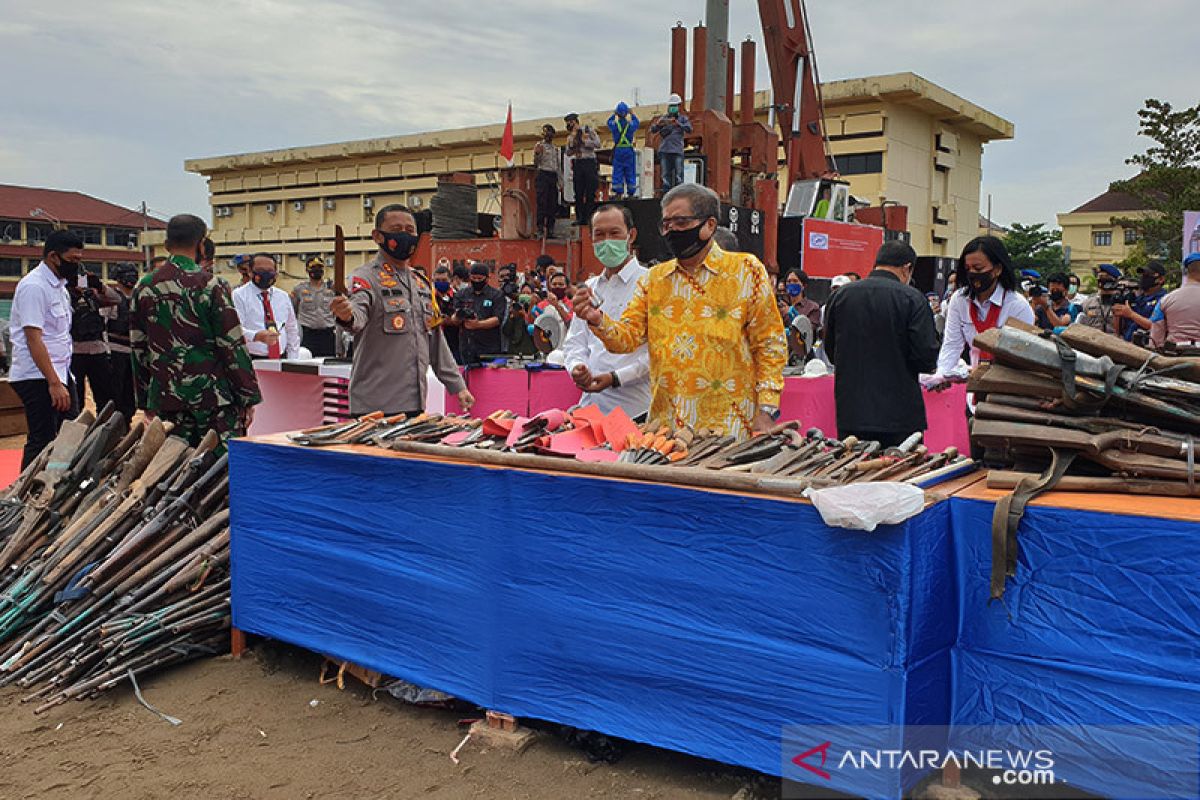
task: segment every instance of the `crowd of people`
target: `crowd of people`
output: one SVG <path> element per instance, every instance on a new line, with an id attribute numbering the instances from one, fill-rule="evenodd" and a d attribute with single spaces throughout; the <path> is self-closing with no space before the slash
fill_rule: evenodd
<path id="1" fill-rule="evenodd" d="M 810 279 L 799 269 L 773 280 L 756 256 L 738 251 L 737 238 L 719 226 L 720 200 L 706 187 L 684 183 L 668 189 L 662 200 L 661 235 L 673 258 L 657 265 L 639 262 L 636 228 L 628 207 L 608 203 L 589 213 L 590 239 L 603 272 L 577 285 L 548 255 L 527 266 L 440 266 L 431 273 L 411 262 L 420 238 L 412 211 L 396 204 L 378 210 L 372 235 L 378 254 L 352 274 L 347 294 L 337 294 L 317 257 L 306 264 L 308 278 L 289 293 L 275 286 L 279 264 L 265 252 L 237 259 L 241 282 L 235 289 L 214 275 L 214 248 L 203 221 L 189 214 L 172 217 L 166 229 L 167 256 L 154 259 L 144 276 L 133 263 L 113 269 L 110 284 L 83 269 L 84 244 L 75 233 L 57 229 L 46 239 L 42 263 L 19 282 L 12 307 L 10 383 L 25 407 L 29 433 L 24 456 L 26 465 L 52 440 L 62 422 L 78 414 L 87 389 L 98 407 L 110 402 L 129 419 L 138 410 L 172 423 L 175 432 L 195 444 L 210 429 L 225 438 L 244 433 L 261 398 L 251 362 L 256 358 L 351 355 L 350 411 L 416 414 L 423 411 L 430 369 L 467 410 L 475 403 L 460 370 L 502 357 L 542 356 L 567 370 L 580 391 L 580 402 L 669 425 L 719 429 L 739 436 L 768 429 L 777 420 L 785 367 L 834 373 L 839 432 L 891 443 L 927 426 L 920 390 L 961 378 L 986 355 L 973 345 L 976 334 L 1015 319 L 1054 332 L 1075 321 L 1156 348 L 1200 347 L 1200 253 L 1184 259 L 1188 282 L 1167 293 L 1163 265 L 1150 261 L 1133 287 L 1112 264 L 1096 268 L 1097 294 L 1084 295 L 1076 275 L 1015 270 L 1001 240 L 987 235 L 967 243 L 943 294 L 923 294 L 910 284 L 917 253 L 902 241 L 885 242 L 866 278 L 850 272 L 832 279 L 823 305 L 809 296 Z M 616 113 L 617 136 L 636 130 L 635 116 L 624 129 Z"/>
<path id="2" fill-rule="evenodd" d="M 596 208 L 600 177 L 597 151 L 602 145 L 601 135 L 591 126 L 581 123 L 578 113 L 569 113 L 564 118 L 567 139 L 562 148 L 555 144 L 557 130 L 548 123 L 541 128 L 542 138 L 534 147 L 537 236 L 543 238 L 551 237 L 559 214 L 560 194 L 564 188 L 564 177 L 569 170 L 576 214 L 575 225 L 587 226 Z M 638 197 L 640 181 L 636 141 L 642 123 L 626 102 L 620 101 L 606 122 L 612 149 L 611 197 L 615 200 Z M 676 94 L 670 94 L 666 113 L 652 120 L 648 130 L 660 168 L 662 195 L 684 181 L 684 138 L 694 130 L 682 107 L 682 99 Z"/>

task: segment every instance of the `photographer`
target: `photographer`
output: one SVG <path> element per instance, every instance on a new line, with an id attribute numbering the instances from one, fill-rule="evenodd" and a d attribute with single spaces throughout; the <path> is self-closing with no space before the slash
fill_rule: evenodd
<path id="1" fill-rule="evenodd" d="M 663 194 L 683 182 L 683 168 L 684 136 L 693 130 L 692 125 L 688 119 L 681 111 L 682 99 L 676 94 L 671 94 L 668 100 L 668 113 L 659 117 L 651 124 L 650 133 L 659 135 L 658 151 L 661 173 Z"/>
<path id="2" fill-rule="evenodd" d="M 1165 268 L 1159 261 L 1151 261 L 1144 267 L 1139 269 L 1138 292 L 1132 299 L 1114 306 L 1114 312 L 1125 321 L 1122 337 L 1127 341 L 1133 341 L 1135 335 L 1142 331 L 1149 331 L 1151 327 L 1151 317 L 1158 304 L 1167 293 L 1163 286 L 1165 279 Z"/>
<path id="3" fill-rule="evenodd" d="M 1200 346 L 1200 253 L 1193 253 L 1184 258 L 1183 265 L 1187 281 L 1180 287 L 1167 294 L 1152 315 L 1151 342 L 1155 349 L 1163 349 L 1168 343 L 1185 348 L 1194 348 Z"/>
<path id="4" fill-rule="evenodd" d="M 1082 324 L 1117 336 L 1120 317 L 1114 312 L 1114 306 L 1127 298 L 1120 297 L 1119 290 L 1120 270 L 1112 264 L 1101 264 L 1094 271 L 1098 285 L 1098 292 L 1087 299 L 1082 306 L 1076 321 Z"/>
<path id="5" fill-rule="evenodd" d="M 460 347 L 463 365 L 480 365 L 482 356 L 502 353 L 500 326 L 504 318 L 506 302 L 500 291 L 488 284 L 489 269 L 486 264 L 475 262 L 470 269 L 470 288 L 455 294 L 453 320 L 461 326 Z"/>
<path id="6" fill-rule="evenodd" d="M 114 397 L 114 393 L 106 330 L 106 322 L 99 309 L 118 305 L 122 298 L 115 289 L 104 285 L 93 267 L 85 267 L 86 272 L 79 275 L 77 281 L 68 282 L 73 315 L 71 325 L 72 350 L 71 371 L 75 378 L 81 411 L 86 394 L 85 384 L 89 384 L 97 412 Z"/>
<path id="7" fill-rule="evenodd" d="M 568 281 L 564 272 L 553 272 L 548 279 L 548 293 L 545 299 L 537 304 L 536 308 L 537 316 L 553 308 L 563 322 L 564 328 L 571 323 L 573 316 L 572 302 L 568 295 Z"/>
<path id="8" fill-rule="evenodd" d="M 1036 285 L 1029 290 L 1030 303 L 1034 310 L 1036 323 L 1039 328 L 1051 331 L 1069 326 L 1080 313 L 1080 308 L 1070 301 L 1068 294 L 1069 279 L 1066 274 L 1053 274 L 1047 279 L 1046 286 Z"/>
<path id="9" fill-rule="evenodd" d="M 502 333 L 506 343 L 505 351 L 508 355 L 528 357 L 536 355 L 537 350 L 532 337 L 532 317 L 530 312 L 533 302 L 533 296 L 528 293 L 522 293 L 517 295 L 509 301 L 507 315 L 502 327 Z"/>

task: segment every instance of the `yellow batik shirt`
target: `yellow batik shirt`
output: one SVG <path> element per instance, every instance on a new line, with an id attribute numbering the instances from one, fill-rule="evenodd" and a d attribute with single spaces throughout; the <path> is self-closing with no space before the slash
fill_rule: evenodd
<path id="1" fill-rule="evenodd" d="M 723 252 L 714 243 L 701 266 L 689 275 L 673 260 L 654 266 L 640 281 L 619 322 L 607 316 L 592 330 L 612 353 L 628 353 L 648 342 L 652 396 L 649 418 L 657 425 L 715 428 L 742 438 L 749 435 L 751 422 L 761 404 L 778 406 L 783 385 L 782 371 L 787 361 L 787 342 L 768 273 L 758 259 L 751 254 Z"/>

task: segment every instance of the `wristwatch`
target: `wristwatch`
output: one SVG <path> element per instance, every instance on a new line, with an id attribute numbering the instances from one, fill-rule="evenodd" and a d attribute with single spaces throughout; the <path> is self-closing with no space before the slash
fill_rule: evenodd
<path id="1" fill-rule="evenodd" d="M 778 420 L 781 414 L 779 407 L 771 405 L 760 405 L 758 409 L 760 413 L 764 413 L 771 417 L 774 420 Z"/>
<path id="2" fill-rule="evenodd" d="M 614 371 L 610 373 L 612 380 L 611 388 L 619 388 L 621 385 L 617 372 Z"/>

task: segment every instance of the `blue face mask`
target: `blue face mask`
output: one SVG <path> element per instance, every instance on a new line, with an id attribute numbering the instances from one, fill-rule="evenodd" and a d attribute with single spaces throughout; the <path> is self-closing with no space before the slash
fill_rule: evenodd
<path id="1" fill-rule="evenodd" d="M 434 286 L 437 291 L 443 293 L 449 291 L 450 287 L 450 282 L 445 280 L 438 280 L 434 282 Z"/>
<path id="2" fill-rule="evenodd" d="M 796 297 L 802 294 L 803 290 L 803 286 L 800 284 L 786 284 L 786 290 L 789 296 Z"/>

